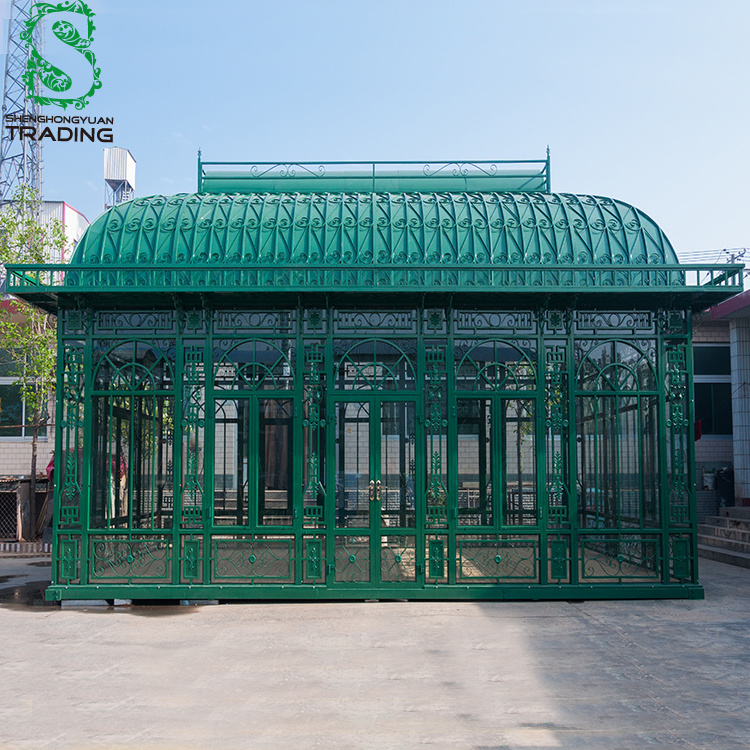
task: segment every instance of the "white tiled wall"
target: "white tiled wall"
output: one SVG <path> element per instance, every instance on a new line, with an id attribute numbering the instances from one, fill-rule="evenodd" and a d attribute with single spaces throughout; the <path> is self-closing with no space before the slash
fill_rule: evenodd
<path id="1" fill-rule="evenodd" d="M 735 498 L 739 500 L 750 498 L 750 319 L 737 319 L 730 322 L 731 352 L 731 383 L 732 387 L 734 455 L 735 485 Z"/>
<path id="2" fill-rule="evenodd" d="M 721 468 L 728 465 L 733 465 L 733 441 L 731 436 L 719 436 L 705 435 L 695 443 L 695 456 L 696 464 L 699 468 L 712 469 Z"/>
<path id="3" fill-rule="evenodd" d="M 706 343 L 715 344 L 726 344 L 730 343 L 730 335 L 728 322 L 715 322 L 702 320 L 700 316 L 695 316 L 694 320 L 693 337 L 693 343 L 698 344 Z"/>
<path id="4" fill-rule="evenodd" d="M 30 472 L 31 456 L 32 450 L 31 439 L 6 439 L 0 438 L 0 476 L 19 475 L 28 476 Z M 44 473 L 52 454 L 53 440 L 40 440 L 38 442 L 37 465 L 37 474 Z"/>

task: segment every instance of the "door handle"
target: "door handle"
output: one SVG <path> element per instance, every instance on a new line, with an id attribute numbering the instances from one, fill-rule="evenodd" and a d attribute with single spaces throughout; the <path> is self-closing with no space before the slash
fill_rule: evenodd
<path id="1" fill-rule="evenodd" d="M 376 484 L 376 499 L 379 504 L 381 501 L 381 481 L 377 479 Z"/>
<path id="2" fill-rule="evenodd" d="M 369 498 L 370 502 L 374 502 L 375 492 L 375 483 L 372 479 L 369 483 Z"/>

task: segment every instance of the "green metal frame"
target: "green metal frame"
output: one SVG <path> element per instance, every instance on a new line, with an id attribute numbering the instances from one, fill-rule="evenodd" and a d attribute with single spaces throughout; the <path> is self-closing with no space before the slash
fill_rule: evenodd
<path id="1" fill-rule="evenodd" d="M 581 309 L 479 310 L 461 307 L 460 298 L 438 306 L 396 309 L 339 307 L 333 297 L 327 306 L 236 311 L 199 309 L 145 311 L 73 309 L 61 310 L 56 494 L 53 579 L 48 598 L 217 599 L 483 598 L 504 599 L 702 597 L 698 581 L 689 384 L 690 314 L 685 310 L 598 311 Z M 173 444 L 171 515 L 163 527 L 150 522 L 115 528 L 92 522 L 92 476 L 97 456 L 95 415 L 90 396 L 96 393 L 95 372 L 108 351 L 136 338 L 166 358 L 174 375 L 144 394 L 173 398 L 175 420 L 159 438 Z M 599 392 L 579 385 L 587 355 L 609 341 L 613 351 L 644 351 L 653 380 L 623 389 L 636 398 L 653 399 L 658 417 L 658 497 L 651 517 L 593 516 L 584 508 L 590 496 L 580 488 L 580 446 L 574 426 L 581 400 Z M 294 402 L 294 444 L 307 447 L 294 452 L 292 516 L 284 525 L 263 526 L 251 512 L 245 525 L 214 522 L 213 403 L 225 398 L 284 398 Z M 417 431 L 415 448 L 414 525 L 394 527 L 379 524 L 376 504 L 365 527 L 337 527 L 334 471 L 335 403 L 414 403 Z M 503 517 L 500 492 L 493 494 L 494 510 L 490 524 L 464 525 L 460 522 L 457 404 L 463 399 L 488 399 L 496 410 L 510 398 L 534 402 L 534 511 L 513 521 Z M 282 342 L 293 357 L 277 372 L 287 372 L 282 387 L 217 391 L 212 382 L 218 363 L 244 341 Z M 371 347 L 374 340 L 407 352 L 414 375 L 407 389 L 391 386 L 341 389 L 336 375 L 347 351 Z M 502 485 L 505 468 L 500 423 L 494 420 L 492 443 L 496 487 Z M 373 416 L 368 429 L 372 481 L 379 481 L 379 422 Z M 365 581 L 347 580 L 340 566 L 366 552 L 369 573 Z M 465 366 L 478 346 L 486 359 L 474 365 L 477 375 L 466 375 Z M 400 581 L 395 574 L 395 566 L 410 566 Z"/>
<path id="2" fill-rule="evenodd" d="M 53 570 L 47 598 L 110 599 L 469 599 L 700 598 L 692 437 L 691 314 L 742 290 L 742 266 L 682 265 L 658 224 L 637 208 L 609 198 L 550 193 L 549 162 L 219 164 L 198 159 L 199 193 L 144 198 L 116 206 L 94 222 L 78 245 L 71 265 L 8 266 L 6 290 L 60 317 Z M 336 404 L 370 404 L 368 421 L 354 443 L 368 458 L 350 466 Z M 400 417 L 381 425 L 381 404 Z"/>
<path id="3" fill-rule="evenodd" d="M 621 201 L 597 196 L 525 192 L 337 192 L 324 188 L 324 192 L 305 193 L 193 194 L 147 197 L 116 206 L 93 222 L 78 245 L 71 263 L 72 267 L 164 264 L 168 266 L 243 266 L 273 268 L 301 267 L 341 269 L 373 266 L 402 271 L 408 278 L 411 268 L 504 267 L 660 266 L 678 263 L 676 254 L 659 226 L 642 211 Z"/>
<path id="4" fill-rule="evenodd" d="M 549 151 L 545 160 L 446 161 L 370 162 L 204 162 L 198 153 L 198 193 L 277 193 L 290 192 L 301 193 L 329 191 L 334 193 L 349 192 L 382 193 L 408 191 L 465 192 L 482 191 L 551 192 Z"/>
<path id="5" fill-rule="evenodd" d="M 589 305 L 609 306 L 609 295 L 616 289 L 621 305 L 653 308 L 656 294 L 669 293 L 670 305 L 700 309 L 742 289 L 742 266 L 682 265 L 657 223 L 633 206 L 607 198 L 562 194 L 501 192 L 291 193 L 205 194 L 148 197 L 117 206 L 95 221 L 81 240 L 70 265 L 8 266 L 8 291 L 52 312 L 63 298 L 83 297 L 90 306 L 130 305 L 136 287 L 141 308 L 164 307 L 165 294 L 202 294 L 212 307 L 245 307 L 248 292 L 274 296 L 275 304 L 295 303 L 282 296 L 309 292 L 369 294 L 444 293 L 513 295 L 513 306 L 535 306 L 538 293 L 550 296 L 549 306 L 577 306 L 576 300 L 585 295 Z M 323 187 L 330 191 L 340 186 L 331 179 Z"/>

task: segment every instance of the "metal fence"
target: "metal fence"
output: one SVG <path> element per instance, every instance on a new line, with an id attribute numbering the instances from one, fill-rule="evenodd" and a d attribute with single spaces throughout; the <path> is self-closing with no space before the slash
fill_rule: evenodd
<path id="1" fill-rule="evenodd" d="M 0 483 L 0 541 L 6 542 L 23 540 L 30 541 L 42 535 L 46 519 L 47 511 L 45 507 L 45 501 L 47 497 L 47 480 L 41 480 L 37 481 L 36 497 L 26 505 L 19 506 L 20 501 L 28 496 L 28 479 L 19 481 L 7 481 Z"/>
<path id="2" fill-rule="evenodd" d="M 17 489 L 17 484 L 9 485 L 0 485 L 0 541 L 16 541 L 18 537 Z"/>

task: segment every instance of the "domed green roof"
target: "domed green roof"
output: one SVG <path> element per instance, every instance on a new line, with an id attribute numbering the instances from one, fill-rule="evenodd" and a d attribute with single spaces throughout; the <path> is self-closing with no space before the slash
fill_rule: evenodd
<path id="1" fill-rule="evenodd" d="M 187 194 L 142 198 L 110 208 L 89 227 L 76 250 L 71 265 L 155 266 L 225 266 L 342 268 L 346 266 L 429 267 L 437 269 L 460 264 L 461 268 L 519 266 L 613 266 L 678 264 L 677 255 L 657 223 L 631 205 L 608 198 L 570 194 L 486 192 L 482 193 L 367 193 Z"/>

